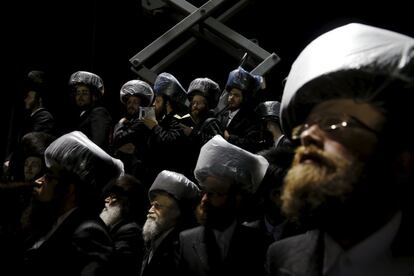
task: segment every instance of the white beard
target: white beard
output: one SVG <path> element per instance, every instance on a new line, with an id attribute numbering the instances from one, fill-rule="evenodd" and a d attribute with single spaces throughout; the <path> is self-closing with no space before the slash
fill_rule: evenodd
<path id="1" fill-rule="evenodd" d="M 145 242 L 148 242 L 155 239 L 160 233 L 161 227 L 160 227 L 157 219 L 149 218 L 148 217 L 143 227 L 143 238 Z"/>
<path id="2" fill-rule="evenodd" d="M 113 225 L 121 219 L 121 208 L 119 204 L 116 204 L 112 205 L 106 204 L 105 208 L 102 211 L 100 215 L 100 217 L 104 222 L 107 226 L 109 226 Z"/>
<path id="3" fill-rule="evenodd" d="M 180 214 L 179 210 L 173 209 L 170 210 L 170 211 L 164 214 L 164 216 L 156 217 L 148 217 L 143 227 L 143 238 L 146 243 L 154 240 L 160 236 L 163 233 L 175 226 L 177 219 Z"/>

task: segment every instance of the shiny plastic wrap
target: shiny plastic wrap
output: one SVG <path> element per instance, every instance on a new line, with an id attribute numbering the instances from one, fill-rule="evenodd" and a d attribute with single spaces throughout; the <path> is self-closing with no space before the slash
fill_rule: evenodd
<path id="1" fill-rule="evenodd" d="M 187 98 L 187 94 L 185 90 L 176 78 L 172 74 L 164 72 L 158 75 L 154 83 L 154 91 L 155 95 L 164 95 L 177 102 L 188 107 L 190 104 Z"/>
<path id="2" fill-rule="evenodd" d="M 327 78 L 332 74 L 346 74 L 350 72 L 374 76 L 384 76 L 405 82 L 411 86 L 414 79 L 414 39 L 398 33 L 379 28 L 356 23 L 352 23 L 332 30 L 320 36 L 310 43 L 301 53 L 295 61 L 292 66 L 285 85 L 281 105 L 281 120 L 284 133 L 290 136 L 292 128 L 305 119 L 306 115 L 312 106 L 318 103 L 321 99 L 325 100 L 336 96 L 328 89 L 313 89 L 309 95 L 310 89 L 306 89 L 310 84 L 317 83 L 318 79 Z"/>
<path id="3" fill-rule="evenodd" d="M 101 188 L 109 182 L 112 178 L 116 178 L 124 174 L 124 167 L 122 161 L 114 158 L 109 155 L 85 136 L 81 131 L 74 131 L 60 137 L 50 144 L 45 153 L 45 161 L 47 168 L 49 168 L 56 165 L 68 172 L 78 175 L 81 180 L 85 183 L 94 185 L 96 187 Z"/>
<path id="4" fill-rule="evenodd" d="M 268 119 L 276 121 L 279 121 L 280 115 L 279 116 L 280 108 L 280 102 L 276 101 L 264 101 L 266 102 L 262 102 L 256 107 L 255 111 L 257 115 L 260 119 Z"/>
<path id="5" fill-rule="evenodd" d="M 228 78 L 226 85 L 226 90 L 229 91 L 233 88 L 236 88 L 241 90 L 242 91 L 253 93 L 264 87 L 264 79 L 263 77 L 258 75 L 254 75 L 248 72 L 241 67 L 238 67 L 238 68 L 230 72 Z"/>
<path id="6" fill-rule="evenodd" d="M 143 81 L 139 80 L 131 80 L 127 82 L 121 87 L 120 94 L 120 101 L 124 104 L 126 104 L 128 96 L 136 96 L 140 98 L 141 98 L 141 106 L 145 106 L 147 107 L 151 105 L 153 101 L 154 97 L 154 93 L 150 85 L 147 83 Z"/>
<path id="7" fill-rule="evenodd" d="M 74 86 L 78 84 L 84 84 L 89 85 L 95 87 L 103 96 L 104 92 L 104 85 L 102 79 L 97 75 L 93 73 L 85 71 L 77 71 L 70 76 L 69 85 L 70 86 Z"/>
<path id="8" fill-rule="evenodd" d="M 216 107 L 218 102 L 219 97 L 221 93 L 221 92 L 220 88 L 218 84 L 212 80 L 208 78 L 195 78 L 190 84 L 187 93 L 189 99 L 190 99 L 197 93 L 201 94 L 203 96 L 207 99 L 210 109 L 212 109 Z"/>
<path id="9" fill-rule="evenodd" d="M 206 177 L 211 176 L 229 178 L 235 181 L 243 191 L 250 193 L 254 193 L 259 186 L 269 165 L 268 161 L 263 157 L 249 152 L 229 143 L 221 135 L 216 135 L 205 144 L 201 149 L 194 173 L 197 180 L 200 184 L 202 186 Z"/>
<path id="10" fill-rule="evenodd" d="M 183 174 L 166 170 L 162 170 L 157 176 L 149 190 L 149 198 L 151 199 L 154 192 L 158 190 L 164 191 L 168 193 L 174 197 L 177 201 L 185 200 L 190 201 L 195 199 L 200 196 L 200 191 L 196 184 L 191 181 L 186 177 Z"/>

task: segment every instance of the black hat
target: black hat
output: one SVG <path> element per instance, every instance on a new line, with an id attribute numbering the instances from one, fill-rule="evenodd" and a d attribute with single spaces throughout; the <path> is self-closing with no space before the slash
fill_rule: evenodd
<path id="1" fill-rule="evenodd" d="M 233 88 L 235 88 L 239 89 L 244 92 L 254 93 L 263 87 L 264 83 L 264 79 L 263 77 L 258 75 L 254 75 L 248 72 L 241 67 L 238 67 L 238 68 L 230 72 L 228 78 L 226 85 L 226 90 L 229 91 Z"/>
<path id="2" fill-rule="evenodd" d="M 204 96 L 207 100 L 210 109 L 214 109 L 218 103 L 218 99 L 221 93 L 221 92 L 220 88 L 218 84 L 212 80 L 208 78 L 195 78 L 190 84 L 187 93 L 189 99 L 191 100 L 194 95 L 200 95 Z"/>
<path id="3" fill-rule="evenodd" d="M 158 75 L 154 83 L 154 91 L 155 95 L 162 95 L 166 97 L 170 100 L 177 102 L 179 104 L 189 107 L 189 102 L 187 98 L 187 94 L 185 90 L 176 78 L 172 74 L 164 72 Z"/>
<path id="4" fill-rule="evenodd" d="M 73 87 L 79 84 L 82 84 L 87 85 L 94 88 L 99 92 L 101 97 L 104 93 L 104 85 L 102 79 L 97 75 L 93 73 L 85 71 L 77 71 L 70 76 L 69 85 L 69 86 Z"/>
<path id="5" fill-rule="evenodd" d="M 130 80 L 123 85 L 120 91 L 120 99 L 123 104 L 126 104 L 128 96 L 136 96 L 140 98 L 141 100 L 141 106 L 149 106 L 152 104 L 154 96 L 154 92 L 149 84 L 143 81 L 139 80 Z"/>
<path id="6" fill-rule="evenodd" d="M 196 184 L 191 181 L 186 177 L 182 174 L 166 170 L 164 170 L 159 173 L 151 186 L 149 190 L 149 196 L 150 201 L 156 191 L 163 191 L 168 193 L 180 203 L 183 201 L 192 201 L 200 196 L 200 191 Z"/>
<path id="7" fill-rule="evenodd" d="M 264 101 L 266 102 L 262 102 L 256 107 L 255 111 L 259 118 L 261 119 L 265 119 L 274 121 L 279 122 L 280 114 L 279 116 L 280 106 L 280 102 L 276 101 Z"/>
<path id="8" fill-rule="evenodd" d="M 23 152 L 26 157 L 30 156 L 34 156 L 43 158 L 46 149 L 56 138 L 54 136 L 44 132 L 29 132 L 22 137 L 22 141 L 21 141 Z"/>
<path id="9" fill-rule="evenodd" d="M 89 139 L 86 135 L 79 131 L 74 131 L 60 137 L 48 146 L 45 152 L 45 159 L 46 167 L 49 168 L 56 165 L 68 172 L 77 175 L 81 181 L 87 184 L 91 184 L 100 189 L 109 182 L 112 178 L 116 178 L 124 174 L 124 167 L 122 161 L 114 158 L 109 155 L 103 150 Z"/>

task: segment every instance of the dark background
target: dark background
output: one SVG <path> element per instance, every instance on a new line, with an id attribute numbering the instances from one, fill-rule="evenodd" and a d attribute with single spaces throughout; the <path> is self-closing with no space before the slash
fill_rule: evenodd
<path id="1" fill-rule="evenodd" d="M 122 107 L 119 101 L 119 90 L 123 83 L 138 76 L 130 70 L 129 59 L 151 42 L 175 24 L 167 13 L 159 14 L 155 17 L 150 17 L 143 12 L 140 1 L 127 0 L 111 1 L 85 0 L 74 0 L 70 1 L 15 1 L 2 8 L 1 24 L 2 36 L 2 91 L 0 95 L 1 124 L 2 128 L 0 140 L 1 144 L 0 157 L 5 155 L 9 144 L 13 141 L 14 129 L 18 128 L 19 114 L 13 113 L 21 107 L 22 78 L 32 69 L 45 70 L 52 82 L 51 109 L 60 121 L 71 121 L 66 116 L 70 105 L 67 88 L 67 82 L 71 73 L 80 70 L 91 71 L 101 76 L 105 85 L 105 101 L 116 121 L 122 114 Z M 295 1 L 286 2 L 269 0 L 252 0 L 251 5 L 242 11 L 226 24 L 247 38 L 256 39 L 261 47 L 270 52 L 274 52 L 281 57 L 281 62 L 266 75 L 268 86 L 264 93 L 268 99 L 280 99 L 283 79 L 288 73 L 290 65 L 305 45 L 325 31 L 349 22 L 358 22 L 377 26 L 414 36 L 414 16 L 406 3 L 393 1 L 378 1 L 373 3 L 361 1 L 331 1 L 327 4 L 310 1 L 303 2 Z M 201 43 L 166 70 L 175 75 L 186 89 L 191 80 L 197 77 L 209 77 L 217 81 L 223 89 L 229 71 L 238 67 L 238 61 L 228 57 L 214 46 L 207 43 Z M 193 0 L 192 3 L 198 6 L 204 2 Z"/>

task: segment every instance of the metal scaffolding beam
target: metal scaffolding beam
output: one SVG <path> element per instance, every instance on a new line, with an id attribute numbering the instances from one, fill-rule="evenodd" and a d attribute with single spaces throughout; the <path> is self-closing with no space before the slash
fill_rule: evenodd
<path id="1" fill-rule="evenodd" d="M 221 14 L 217 19 L 210 17 L 211 13 L 227 0 L 211 0 L 207 2 L 199 8 L 184 0 L 164 0 L 165 4 L 177 10 L 177 11 L 188 15 L 174 26 L 130 59 L 132 66 L 132 70 L 136 73 L 143 79 L 153 84 L 158 73 L 162 72 L 167 67 L 182 56 L 186 52 L 197 44 L 198 40 L 203 39 L 216 46 L 223 51 L 236 59 L 240 59 L 246 51 L 253 58 L 248 60 L 248 65 L 255 67 L 251 72 L 255 74 L 262 75 L 266 73 L 276 65 L 281 60 L 277 54 L 268 52 L 256 44 L 225 25 L 223 23 L 238 12 L 247 5 L 250 0 L 241 0 Z M 187 40 L 149 69 L 144 63 L 152 56 L 184 32 L 188 32 L 193 36 Z"/>

